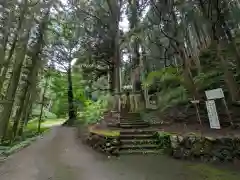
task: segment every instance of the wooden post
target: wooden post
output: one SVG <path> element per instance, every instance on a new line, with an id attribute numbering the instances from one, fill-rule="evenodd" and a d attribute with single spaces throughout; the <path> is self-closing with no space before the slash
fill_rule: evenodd
<path id="1" fill-rule="evenodd" d="M 222 101 L 225 107 L 228 118 L 231 125 L 232 127 L 234 125 L 229 111 L 225 98 L 222 98 Z"/>
<path id="2" fill-rule="evenodd" d="M 202 126 L 202 122 L 200 116 L 198 104 L 201 102 L 198 100 L 194 100 L 190 102 L 193 104 L 194 104 L 194 106 L 196 110 L 196 114 L 200 125 Z"/>

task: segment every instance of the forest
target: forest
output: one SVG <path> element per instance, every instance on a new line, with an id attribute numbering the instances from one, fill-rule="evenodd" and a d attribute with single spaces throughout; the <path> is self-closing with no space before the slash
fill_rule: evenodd
<path id="1" fill-rule="evenodd" d="M 109 106 L 109 100 L 113 94 L 121 92 L 123 86 L 131 85 L 136 81 L 140 79 L 142 87 L 147 88 L 157 94 L 157 111 L 162 115 L 177 119 L 187 119 L 189 114 L 194 114 L 194 118 L 197 123 L 197 117 L 194 110 L 182 110 L 189 106 L 191 100 L 199 100 L 204 102 L 205 90 L 223 88 L 229 110 L 227 114 L 223 112 L 222 117 L 232 117 L 230 123 L 237 122 L 238 117 L 237 110 L 240 98 L 239 87 L 240 73 L 239 24 L 240 0 L 234 0 L 95 0 L 1 0 L 0 5 L 0 89 L 1 93 L 0 108 L 0 135 L 2 142 L 13 142 L 20 137 L 23 137 L 29 123 L 36 122 L 39 132 L 41 125 L 45 120 L 63 118 L 68 119 L 67 124 L 71 125 L 80 119 L 86 123 L 92 123 L 97 122 L 99 118 Z M 200 116 L 207 117 L 204 107 L 199 106 Z M 185 113 L 184 117 L 177 117 L 180 112 Z M 177 109 L 177 114 L 172 112 L 171 109 Z M 136 73 L 136 67 L 140 67 Z"/>

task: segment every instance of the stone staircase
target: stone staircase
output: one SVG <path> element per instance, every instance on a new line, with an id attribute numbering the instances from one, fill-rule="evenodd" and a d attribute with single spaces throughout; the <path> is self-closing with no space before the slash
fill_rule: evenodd
<path id="1" fill-rule="evenodd" d="M 151 127 L 149 123 L 142 120 L 139 113 L 128 113 L 126 114 L 121 114 L 119 124 L 118 122 L 118 126 L 120 129 L 120 141 L 121 145 L 120 146 L 119 153 L 120 155 L 125 154 L 143 154 L 156 153 L 160 153 L 158 143 L 158 141 L 155 135 L 156 130 Z"/>

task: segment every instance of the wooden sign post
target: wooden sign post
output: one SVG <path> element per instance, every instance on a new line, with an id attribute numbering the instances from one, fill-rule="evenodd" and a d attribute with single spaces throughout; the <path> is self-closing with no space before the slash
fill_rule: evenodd
<path id="1" fill-rule="evenodd" d="M 206 100 L 206 105 L 208 113 L 209 120 L 210 126 L 213 129 L 221 129 L 219 120 L 218 115 L 216 108 L 215 101 L 213 100 L 208 100 L 207 102 Z"/>
<path id="2" fill-rule="evenodd" d="M 225 106 L 226 112 L 228 116 L 230 123 L 233 124 L 232 121 L 231 116 L 228 109 L 224 94 L 222 89 L 220 88 L 215 89 L 206 91 L 205 92 L 206 96 L 208 100 L 206 103 L 208 114 L 210 125 L 211 128 L 216 129 L 221 129 L 217 111 L 216 109 L 215 100 L 217 99 L 221 99 L 224 106 Z"/>
<path id="3" fill-rule="evenodd" d="M 196 110 L 197 117 L 200 124 L 202 127 L 202 123 L 199 111 L 198 103 L 199 105 L 200 101 L 198 100 L 192 100 L 191 102 L 194 106 Z"/>

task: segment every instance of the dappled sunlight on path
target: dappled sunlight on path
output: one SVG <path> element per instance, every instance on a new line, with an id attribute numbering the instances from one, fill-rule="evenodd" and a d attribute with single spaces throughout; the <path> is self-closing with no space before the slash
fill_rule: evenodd
<path id="1" fill-rule="evenodd" d="M 73 128 L 59 127 L 55 127 L 48 133 L 27 148 L 11 156 L 0 168 L 0 180 L 79 180 L 192 180 L 209 179 L 197 173 L 196 168 L 188 168 L 191 166 L 195 166 L 190 163 L 174 160 L 164 156 L 156 155 L 133 155 L 109 158 L 101 154 L 97 153 L 88 147 L 81 144 L 80 140 L 75 138 L 75 132 Z M 236 175 L 232 179 L 225 179 L 227 180 L 235 180 Z M 224 179 L 218 179 L 221 180 L 226 180 Z"/>
<path id="2" fill-rule="evenodd" d="M 62 125 L 66 120 L 67 119 L 59 119 L 55 120 L 48 120 L 42 123 L 42 127 L 49 127 Z"/>

